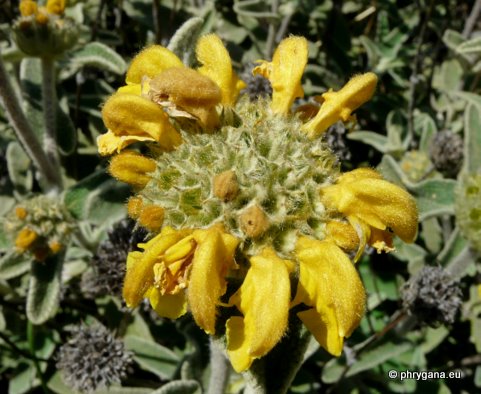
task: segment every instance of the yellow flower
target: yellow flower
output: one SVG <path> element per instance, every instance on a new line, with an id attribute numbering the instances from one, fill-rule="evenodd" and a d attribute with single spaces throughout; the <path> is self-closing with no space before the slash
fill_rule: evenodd
<path id="1" fill-rule="evenodd" d="M 291 306 L 295 306 L 301 303 L 310 308 L 297 314 L 300 319 L 325 349 L 336 357 L 342 352 L 344 338 L 349 336 L 358 325 L 364 313 L 365 295 L 362 283 L 353 264 L 342 250 L 331 240 L 321 241 L 301 236 L 296 243 L 296 256 L 299 267 L 299 279 L 296 296 Z M 287 328 L 291 291 L 289 274 L 294 271 L 295 262 L 281 259 L 272 248 L 266 248 L 260 254 L 250 258 L 251 266 L 240 289 L 231 297 L 229 303 L 235 305 L 243 315 L 229 318 L 226 325 L 227 351 L 234 369 L 238 372 L 248 369 L 254 360 L 267 354 L 281 339 Z"/>
<path id="2" fill-rule="evenodd" d="M 38 7 L 36 2 L 31 0 L 21 0 L 20 5 L 19 3 L 19 8 L 21 16 L 25 17 L 29 16 L 34 15 L 37 13 Z"/>
<path id="3" fill-rule="evenodd" d="M 28 227 L 24 227 L 18 234 L 15 240 L 15 245 L 18 250 L 23 253 L 23 252 L 28 251 L 38 238 L 38 234 L 34 231 Z"/>
<path id="4" fill-rule="evenodd" d="M 293 303 L 295 305 L 301 302 L 313 309 L 297 313 L 299 317 L 320 344 L 330 353 L 336 356 L 341 355 L 344 338 L 350 336 L 353 331 L 359 324 L 365 310 L 365 293 L 362 283 L 354 266 L 344 252 L 330 240 L 319 241 L 302 236 L 297 242 L 296 252 L 300 268 L 299 280 L 296 297 Z"/>
<path id="5" fill-rule="evenodd" d="M 196 51 L 197 59 L 203 65 L 197 70 L 202 74 L 208 77 L 218 85 L 222 92 L 222 98 L 221 103 L 230 106 L 234 105 L 240 92 L 246 85 L 236 74 L 233 70 L 231 60 L 229 55 L 220 38 L 214 34 L 210 34 L 200 38 L 197 44 Z"/>
<path id="6" fill-rule="evenodd" d="M 307 40 L 303 37 L 298 37 L 294 36 L 283 40 L 276 49 L 273 56 L 272 62 L 261 61 L 261 64 L 253 70 L 253 75 L 261 75 L 268 79 L 271 83 L 273 92 L 271 108 L 273 112 L 281 114 L 288 114 L 295 98 L 305 96 L 300 82 L 307 62 L 308 52 Z"/>
<path id="7" fill-rule="evenodd" d="M 280 259 L 272 248 L 266 248 L 258 255 L 250 258 L 251 266 L 240 288 L 230 299 L 230 304 L 236 305 L 239 310 L 243 313 L 244 317 L 231 317 L 226 323 L 227 348 L 228 354 L 235 371 L 240 372 L 249 368 L 254 359 L 260 358 L 269 352 L 282 337 L 287 327 L 290 296 L 290 287 L 289 274 L 293 269 L 293 263 L 287 260 Z"/>
<path id="8" fill-rule="evenodd" d="M 215 334 L 216 313 L 220 297 L 226 292 L 226 282 L 225 277 L 229 269 L 236 267 L 233 255 L 238 243 L 238 239 L 223 231 L 222 226 L 213 226 L 207 229 L 194 230 L 190 229 L 175 230 L 170 227 L 164 227 L 161 233 L 145 244 L 139 244 L 144 252 L 131 252 L 128 257 L 123 293 L 124 299 L 129 307 L 136 307 L 143 298 L 149 298 L 152 306 L 159 315 L 174 319 L 186 313 L 188 303 L 196 323 L 209 334 Z M 184 292 L 188 287 L 188 295 Z"/>
<path id="9" fill-rule="evenodd" d="M 366 243 L 373 245 L 380 251 L 392 250 L 392 242 L 390 230 L 405 242 L 413 242 L 417 233 L 417 221 L 418 215 L 415 200 L 408 192 L 393 184 L 384 180 L 380 174 L 374 170 L 366 168 L 360 168 L 341 175 L 335 184 L 326 187 L 321 190 L 323 201 L 327 208 L 333 209 L 345 215 L 349 221 L 357 231 L 360 236 L 361 247 L 357 259 L 362 252 Z"/>
<path id="10" fill-rule="evenodd" d="M 119 180 L 137 187 L 144 188 L 150 180 L 148 173 L 152 172 L 156 169 L 156 165 L 155 161 L 142 155 L 136 151 L 126 150 L 112 158 L 109 168 L 110 174 Z"/>
<path id="11" fill-rule="evenodd" d="M 355 76 L 340 90 L 336 92 L 330 90 L 321 96 L 324 100 L 316 116 L 311 120 L 302 126 L 302 130 L 306 132 L 310 138 L 314 138 L 326 131 L 328 127 L 340 120 L 345 122 L 352 119 L 351 113 L 372 98 L 377 84 L 377 77 L 372 71 L 364 74 Z"/>
<path id="12" fill-rule="evenodd" d="M 49 13 L 59 15 L 63 14 L 65 7 L 65 0 L 48 0 L 46 5 L 46 9 L 47 9 Z"/>
<path id="13" fill-rule="evenodd" d="M 132 61 L 126 76 L 126 85 L 122 87 L 105 103 L 102 114 L 108 132 L 100 136 L 97 141 L 100 155 L 109 155 L 120 151 L 134 142 L 157 142 L 163 150 L 172 150 L 182 142 L 180 135 L 169 120 L 169 116 L 196 119 L 208 132 L 219 126 L 219 119 L 216 109 L 217 104 L 234 105 L 241 88 L 245 86 L 233 71 L 230 58 L 220 39 L 214 35 L 208 35 L 199 40 L 197 54 L 203 66 L 197 71 L 184 66 L 181 60 L 168 49 L 158 45 L 150 46 L 138 54 Z"/>
<path id="14" fill-rule="evenodd" d="M 142 141 L 156 141 L 164 150 L 171 150 L 182 141 L 180 135 L 170 123 L 167 115 L 160 106 L 145 98 L 135 94 L 129 93 L 116 93 L 107 100 L 102 110 L 102 114 L 104 122 L 109 131 L 105 134 L 98 137 L 97 142 L 100 154 L 107 155 L 120 151 L 127 146 L 135 142 Z"/>

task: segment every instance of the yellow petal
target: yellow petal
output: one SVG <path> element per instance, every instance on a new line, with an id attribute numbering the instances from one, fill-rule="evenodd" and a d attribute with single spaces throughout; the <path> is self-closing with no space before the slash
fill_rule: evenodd
<path id="1" fill-rule="evenodd" d="M 135 151 L 127 150 L 113 157 L 109 166 L 109 171 L 111 175 L 121 181 L 141 188 L 145 187 L 151 178 L 148 174 L 152 172 L 156 169 L 156 162 L 150 158 L 146 157 Z"/>
<path id="2" fill-rule="evenodd" d="M 20 4 L 19 5 L 19 9 L 21 16 L 25 17 L 29 16 L 34 15 L 37 13 L 38 7 L 36 2 L 31 0 L 21 0 Z"/>
<path id="3" fill-rule="evenodd" d="M 276 50 L 270 63 L 265 62 L 253 70 L 253 74 L 259 74 L 269 79 L 273 88 L 271 109 L 276 113 L 284 114 L 288 114 L 294 100 L 298 97 L 303 97 L 304 93 L 301 84 L 301 79 L 307 62 L 308 52 L 307 40 L 303 37 L 292 36 L 282 40 Z"/>
<path id="4" fill-rule="evenodd" d="M 306 327 L 313 335 L 320 345 L 331 354 L 337 357 L 341 355 L 343 347 L 344 338 L 338 334 L 339 328 L 337 325 L 337 319 L 334 310 L 326 308 L 326 310 L 319 312 L 315 309 L 309 309 L 309 310 L 297 313 L 297 315 Z"/>
<path id="5" fill-rule="evenodd" d="M 394 251 L 392 234 L 386 231 L 383 231 L 372 227 L 370 236 L 368 242 L 374 249 L 376 249 L 377 253 L 386 252 L 388 253 Z"/>
<path id="6" fill-rule="evenodd" d="M 144 248 L 144 252 L 133 252 L 129 253 L 127 263 L 127 270 L 124 282 L 123 292 L 123 296 L 128 306 L 133 307 L 137 306 L 144 297 L 148 289 L 154 285 L 154 266 L 167 249 L 189 234 L 189 230 L 184 230 L 178 231 L 166 226 L 161 233 L 145 244 L 139 244 L 140 247 Z"/>
<path id="7" fill-rule="evenodd" d="M 65 0 L 48 0 L 46 4 L 46 7 L 49 13 L 59 15 L 63 14 L 65 7 Z"/>
<path id="8" fill-rule="evenodd" d="M 233 263 L 235 247 L 239 241 L 234 237 L 221 231 L 218 227 L 212 227 L 205 230 L 198 230 L 194 231 L 193 236 L 197 244 L 192 263 L 192 269 L 189 282 L 189 289 L 188 294 L 189 304 L 194 318 L 196 322 L 203 330 L 212 335 L 215 333 L 215 324 L 217 307 L 220 297 L 226 292 L 226 284 L 225 275 L 228 269 Z"/>
<path id="9" fill-rule="evenodd" d="M 377 83 L 377 77 L 372 71 L 364 74 L 355 76 L 349 80 L 347 84 L 337 92 L 331 90 L 321 96 L 324 100 L 318 113 L 314 118 L 302 126 L 302 130 L 306 132 L 310 138 L 314 138 L 326 131 L 328 127 L 340 120 L 349 121 L 352 112 L 371 99 L 375 91 Z"/>
<path id="10" fill-rule="evenodd" d="M 111 155 L 115 153 L 119 153 L 123 149 L 131 144 L 136 142 L 155 141 L 153 138 L 146 136 L 142 137 L 133 135 L 118 136 L 113 133 L 109 130 L 108 132 L 97 137 L 97 143 L 99 154 L 103 156 Z"/>
<path id="11" fill-rule="evenodd" d="M 153 286 L 148 293 L 148 297 L 150 301 L 152 307 L 156 312 L 159 316 L 168 318 L 172 319 L 176 319 L 183 315 L 187 312 L 187 299 L 184 292 L 180 292 L 176 294 L 166 294 L 162 295 L 160 291 Z"/>
<path id="12" fill-rule="evenodd" d="M 244 82 L 240 80 L 232 68 L 231 60 L 228 52 L 219 37 L 213 33 L 200 38 L 197 44 L 196 51 L 197 59 L 203 65 L 197 70 L 202 74 L 208 77 L 216 83 L 220 88 L 222 92 L 222 104 L 231 106 L 235 104 L 240 91 L 246 86 Z"/>
<path id="13" fill-rule="evenodd" d="M 240 289 L 231 298 L 230 303 L 235 304 L 245 317 L 232 317 L 227 322 L 227 350 L 234 369 L 239 372 L 249 368 L 254 359 L 260 358 L 266 354 L 279 342 L 287 327 L 290 293 L 289 273 L 292 268 L 292 262 L 280 259 L 273 249 L 265 248 L 260 255 L 250 258 L 251 266 Z"/>
<path id="14" fill-rule="evenodd" d="M 102 117 L 107 128 L 114 134 L 119 137 L 124 136 L 140 138 L 150 138 L 158 142 L 163 149 L 170 150 L 182 142 L 180 135 L 170 123 L 167 114 L 163 111 L 161 107 L 147 99 L 135 94 L 120 93 L 116 93 L 107 100 L 102 110 Z M 105 146 L 105 141 L 101 141 Z"/>
<path id="15" fill-rule="evenodd" d="M 294 303 L 301 302 L 314 308 L 322 321 L 315 329 L 313 333 L 317 338 L 324 338 L 320 343 L 329 352 L 335 355 L 339 355 L 344 337 L 348 337 L 359 324 L 364 313 L 365 303 L 365 293 L 362 283 L 354 266 L 344 252 L 330 240 L 319 241 L 305 237 L 300 237 L 296 245 L 296 252 L 300 267 L 298 288 Z M 308 327 L 312 321 L 314 312 L 301 316 L 308 321 Z"/>
<path id="16" fill-rule="evenodd" d="M 152 78 L 169 68 L 174 67 L 184 67 L 182 61 L 172 52 L 166 48 L 158 45 L 154 45 L 145 49 L 134 57 L 127 72 L 126 79 L 127 84 L 140 84 L 144 76 Z"/>
<path id="17" fill-rule="evenodd" d="M 371 226 L 380 230 L 385 230 L 389 228 L 405 242 L 413 242 L 417 233 L 417 224 L 418 216 L 416 204 L 414 199 L 408 192 L 396 185 L 381 179 L 365 178 L 346 183 L 332 186 L 323 189 L 323 194 L 328 205 L 331 204 L 338 210 L 347 216 L 356 216 Z"/>
<path id="18" fill-rule="evenodd" d="M 351 224 L 334 220 L 330 221 L 326 224 L 326 238 L 332 239 L 339 247 L 347 251 L 351 251 L 355 250 L 359 248 L 359 238 L 358 234 Z"/>
<path id="19" fill-rule="evenodd" d="M 19 251 L 23 252 L 29 249 L 38 238 L 38 234 L 34 231 L 27 227 L 26 227 L 19 231 L 19 232 L 15 240 L 15 245 L 18 250 L 19 248 Z"/>
<path id="20" fill-rule="evenodd" d="M 139 96 L 142 94 L 142 85 L 140 84 L 130 84 L 132 85 L 127 85 L 123 86 L 118 89 L 117 90 L 118 93 L 126 93 L 135 94 Z"/>

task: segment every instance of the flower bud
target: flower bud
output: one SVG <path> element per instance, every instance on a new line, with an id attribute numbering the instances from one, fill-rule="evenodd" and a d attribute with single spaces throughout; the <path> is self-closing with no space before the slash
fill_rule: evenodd
<path id="1" fill-rule="evenodd" d="M 257 205 L 253 205 L 245 210 L 240 217 L 240 225 L 242 230 L 247 236 L 251 238 L 255 238 L 259 237 L 266 232 L 269 227 L 269 221 L 267 216 L 261 208 Z"/>
<path id="2" fill-rule="evenodd" d="M 231 170 L 222 172 L 214 177 L 213 186 L 213 191 L 214 195 L 220 199 L 225 202 L 233 200 L 237 195 L 239 190 L 239 186 L 235 172 Z"/>
<path id="3" fill-rule="evenodd" d="M 116 178 L 121 181 L 141 188 L 145 187 L 150 180 L 150 178 L 147 174 L 154 171 L 156 167 L 156 163 L 153 160 L 143 156 L 141 154 L 131 150 L 127 150 L 113 157 L 110 163 L 109 172 Z"/>

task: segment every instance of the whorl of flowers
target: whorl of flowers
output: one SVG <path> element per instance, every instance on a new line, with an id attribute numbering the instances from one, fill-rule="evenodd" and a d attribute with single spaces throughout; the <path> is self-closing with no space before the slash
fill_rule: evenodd
<path id="1" fill-rule="evenodd" d="M 330 90 L 322 95 L 322 106 L 309 115 L 291 113 L 294 100 L 303 96 L 301 80 L 307 60 L 307 41 L 301 37 L 290 37 L 280 42 L 271 62 L 261 61 L 253 73 L 267 78 L 272 86 L 272 97 L 252 102 L 238 94 L 245 85 L 233 71 L 229 55 L 219 37 L 212 34 L 203 37 L 197 42 L 196 53 L 200 66 L 197 70 L 186 67 L 176 55 L 160 45 L 148 47 L 134 58 L 127 73 L 126 84 L 105 102 L 102 113 L 108 132 L 98 138 L 99 153 L 112 156 L 109 171 L 115 178 L 133 185 L 137 194 L 128 201 L 128 213 L 153 234 L 152 238 L 128 255 L 123 295 L 128 305 L 135 308 L 146 297 L 159 315 L 175 319 L 190 310 L 198 326 L 211 335 L 226 335 L 228 355 L 236 372 L 248 369 L 254 360 L 265 356 L 287 332 L 289 309 L 296 307 L 297 316 L 327 351 L 336 356 L 341 354 L 344 340 L 359 324 L 365 309 L 365 291 L 350 254 L 357 260 L 368 243 L 380 252 L 393 250 L 392 237 L 397 235 L 406 242 L 413 242 L 417 231 L 417 211 L 413 198 L 404 190 L 386 181 L 374 169 L 362 168 L 340 175 L 335 158 L 319 137 L 337 121 L 353 121 L 352 112 L 373 96 L 377 81 L 376 74 L 370 73 L 355 76 L 339 91 Z M 137 141 L 150 148 L 146 156 L 127 148 Z M 225 326 L 218 323 L 217 316 L 222 311 L 231 311 Z M 228 284 L 237 287 L 230 298 L 225 296 Z"/>
<path id="2" fill-rule="evenodd" d="M 43 261 L 49 256 L 54 255 L 65 249 L 70 240 L 74 226 L 72 218 L 62 203 L 50 198 L 46 196 L 38 196 L 23 201 L 17 205 L 11 213 L 6 218 L 4 222 L 5 233 L 13 235 L 16 253 L 26 253 L 30 254 L 38 261 Z"/>

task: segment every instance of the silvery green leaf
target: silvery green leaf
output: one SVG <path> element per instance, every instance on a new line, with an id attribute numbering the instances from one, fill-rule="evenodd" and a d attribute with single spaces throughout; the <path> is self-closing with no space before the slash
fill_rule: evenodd
<path id="1" fill-rule="evenodd" d="M 433 137 L 437 133 L 437 129 L 435 121 L 428 114 L 424 113 L 416 112 L 414 118 L 415 126 L 419 131 L 421 137 L 419 145 L 419 150 L 429 154 L 430 147 Z"/>
<path id="2" fill-rule="evenodd" d="M 17 191 L 24 194 L 30 191 L 33 185 L 33 175 L 30 168 L 31 162 L 29 158 L 20 145 L 17 142 L 13 141 L 8 144 L 6 153 L 7 165 L 9 176 Z"/>
<path id="3" fill-rule="evenodd" d="M 367 131 L 356 131 L 347 135 L 347 138 L 351 140 L 360 141 L 373 147 L 380 152 L 385 153 L 388 148 L 388 144 L 387 137 L 375 132 Z"/>
<path id="4" fill-rule="evenodd" d="M 471 104 L 466 108 L 464 123 L 464 167 L 467 172 L 477 172 L 481 167 L 481 107 Z"/>
<path id="5" fill-rule="evenodd" d="M 345 367 L 343 359 L 335 358 L 329 361 L 325 366 L 322 372 L 322 381 L 328 384 L 337 382 L 342 376 L 346 378 L 376 367 L 387 361 L 392 360 L 404 353 L 413 349 L 414 344 L 405 340 L 399 340 L 394 342 L 380 342 L 369 350 L 363 352 L 352 366 L 347 371 L 343 376 Z"/>
<path id="6" fill-rule="evenodd" d="M 464 55 L 471 54 L 481 54 L 481 37 L 477 37 L 473 38 L 460 44 L 456 49 L 457 52 Z"/>
<path id="7" fill-rule="evenodd" d="M 29 363 L 27 365 L 23 365 L 18 369 L 22 370 L 14 376 L 10 378 L 9 385 L 8 394 L 24 394 L 28 392 L 33 388 L 35 381 L 36 374 L 36 370 L 33 364 Z"/>
<path id="8" fill-rule="evenodd" d="M 187 66 L 192 66 L 195 58 L 195 47 L 203 26 L 203 19 L 199 17 L 193 17 L 189 19 L 178 29 L 176 31 L 171 39 L 167 48 L 177 55 L 183 62 Z"/>
<path id="9" fill-rule="evenodd" d="M 468 245 L 468 241 L 461 234 L 458 227 L 455 227 L 454 230 L 436 259 L 439 264 L 445 267 L 449 266 L 458 256 L 465 251 Z"/>
<path id="10" fill-rule="evenodd" d="M 481 96 L 477 94 L 469 92 L 461 91 L 454 91 L 450 93 L 452 94 L 450 95 L 460 98 L 468 103 L 469 103 L 473 104 L 477 106 L 481 106 Z"/>
<path id="11" fill-rule="evenodd" d="M 22 89 L 23 99 L 23 105 L 25 112 L 25 114 L 33 130 L 36 134 L 39 140 L 43 140 L 43 136 L 45 133 L 45 128 L 42 99 L 42 75 L 41 60 L 37 58 L 28 57 L 23 59 L 20 65 L 20 84 Z"/>
<path id="12" fill-rule="evenodd" d="M 30 259 L 24 255 L 17 253 L 14 250 L 9 252 L 0 258 L 0 278 L 5 280 L 10 279 L 23 274 L 30 269 L 31 259 Z"/>
<path id="13" fill-rule="evenodd" d="M 164 385 L 158 389 L 152 392 L 151 394 L 189 394 L 200 393 L 201 389 L 200 385 L 197 381 L 193 380 L 177 380 L 168 383 Z"/>
<path id="14" fill-rule="evenodd" d="M 59 101 L 56 113 L 57 119 L 57 140 L 59 151 L 64 155 L 68 155 L 72 153 L 75 149 L 77 142 L 77 132 L 75 127 L 69 115 L 69 110 L 67 100 L 64 96 L 63 98 L 59 100 Z"/>
<path id="15" fill-rule="evenodd" d="M 57 309 L 59 302 L 61 282 L 61 275 L 64 258 L 63 252 L 59 254 L 49 257 L 43 262 L 33 261 L 31 265 L 31 275 L 27 298 L 26 313 L 29 320 L 35 324 L 41 324 L 53 316 Z"/>
<path id="16" fill-rule="evenodd" d="M 443 242 L 442 235 L 442 229 L 436 217 L 432 217 L 423 221 L 422 226 L 422 237 L 424 240 L 427 248 L 430 252 L 435 253 L 439 252 Z"/>
<path id="17" fill-rule="evenodd" d="M 134 359 L 140 366 L 149 371 L 164 379 L 171 379 L 177 371 L 181 361 L 177 355 L 169 349 L 151 340 L 132 335 L 127 335 L 124 339 L 124 341 L 126 348 L 134 353 Z"/>
<path id="18" fill-rule="evenodd" d="M 416 199 L 419 212 L 419 220 L 422 221 L 430 217 L 454 213 L 454 202 L 456 181 L 447 179 L 430 179 L 411 186 L 410 190 Z"/>
<path id="19" fill-rule="evenodd" d="M 88 66 L 93 67 L 120 75 L 125 73 L 126 69 L 126 64 L 122 57 L 109 47 L 99 42 L 92 42 L 87 44 L 80 49 L 72 53 L 68 63 L 62 70 L 60 73 L 60 79 L 65 79 L 70 77 L 83 67 Z"/>
<path id="20" fill-rule="evenodd" d="M 445 92 L 449 92 L 459 90 L 459 87 L 462 86 L 464 72 L 461 63 L 456 59 L 451 59 L 443 62 L 440 66 L 436 66 L 433 76 L 433 87 L 437 89 Z"/>
<path id="21" fill-rule="evenodd" d="M 450 50 L 456 51 L 459 47 L 465 40 L 465 38 L 459 32 L 449 29 L 447 29 L 444 33 L 442 40 Z"/>

